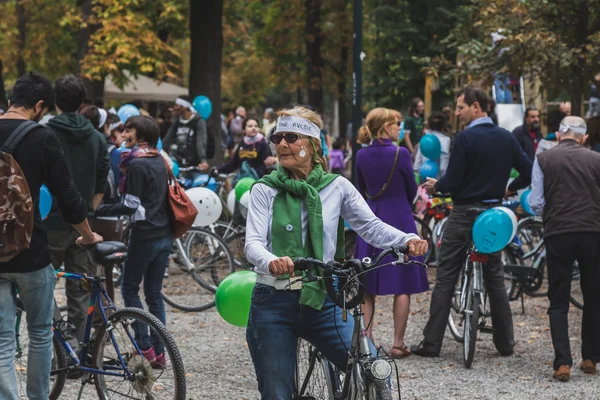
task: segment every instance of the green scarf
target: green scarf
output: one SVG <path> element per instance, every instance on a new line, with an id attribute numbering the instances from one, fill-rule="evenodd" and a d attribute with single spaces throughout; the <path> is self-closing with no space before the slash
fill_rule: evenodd
<path id="1" fill-rule="evenodd" d="M 336 179 L 340 175 L 327 173 L 318 165 L 312 171 L 305 180 L 296 180 L 290 177 L 287 171 L 281 166 L 270 174 L 265 176 L 256 183 L 262 183 L 279 191 L 274 200 L 271 231 L 272 245 L 272 253 L 279 257 L 287 256 L 293 259 L 299 257 L 310 257 L 323 260 L 323 230 L 322 207 L 319 192 Z M 313 282 L 304 282 L 300 298 L 300 304 L 306 305 L 318 310 L 322 308 L 326 292 L 324 282 L 320 280 Z M 342 218 L 338 225 L 338 239 L 335 259 L 344 259 L 344 226 Z M 304 247 L 302 241 L 301 203 L 305 199 L 308 217 L 308 230 Z M 278 279 L 286 279 L 290 276 L 282 276 Z M 318 271 L 321 276 L 322 271 Z"/>

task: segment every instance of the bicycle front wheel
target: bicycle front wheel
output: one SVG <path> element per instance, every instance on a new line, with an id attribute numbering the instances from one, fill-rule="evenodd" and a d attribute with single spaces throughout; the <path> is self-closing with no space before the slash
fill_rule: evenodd
<path id="1" fill-rule="evenodd" d="M 373 380 L 368 383 L 368 400 L 392 400 L 392 396 L 390 388 L 388 385 L 387 380 L 384 381 L 380 380 Z"/>
<path id="2" fill-rule="evenodd" d="M 104 323 L 96 335 L 92 365 L 99 370 L 112 373 L 119 376 L 97 374 L 94 380 L 98 396 L 101 400 L 128 399 L 132 398 L 182 400 L 186 400 L 186 382 L 183 361 L 174 340 L 165 327 L 157 318 L 141 309 L 133 308 L 125 308 L 117 311 L 109 317 L 110 329 Z M 141 351 L 154 348 L 157 357 L 153 360 L 147 359 Z"/>
<path id="3" fill-rule="evenodd" d="M 332 372 L 333 368 L 327 359 L 324 358 L 320 352 L 308 342 L 299 338 L 297 348 L 297 355 L 295 377 L 295 398 L 299 399 L 306 398 L 311 398 L 317 400 L 334 399 L 334 391 L 333 376 Z"/>
<path id="4" fill-rule="evenodd" d="M 470 275 L 467 287 L 467 304 L 465 312 L 464 332 L 463 355 L 464 364 L 466 368 L 471 368 L 474 356 L 477 337 L 480 311 L 480 297 L 473 292 L 473 277 Z"/>

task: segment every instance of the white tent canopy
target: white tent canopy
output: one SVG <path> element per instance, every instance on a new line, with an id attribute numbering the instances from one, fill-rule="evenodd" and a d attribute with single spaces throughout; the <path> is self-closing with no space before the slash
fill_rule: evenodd
<path id="1" fill-rule="evenodd" d="M 126 85 L 123 90 L 119 89 L 112 81 L 110 77 L 106 77 L 104 88 L 104 98 L 107 100 L 136 100 L 159 101 L 174 101 L 179 95 L 188 95 L 188 89 L 171 83 L 158 83 L 151 78 L 139 74 L 137 79 L 126 73 L 129 77 L 129 81 Z"/>

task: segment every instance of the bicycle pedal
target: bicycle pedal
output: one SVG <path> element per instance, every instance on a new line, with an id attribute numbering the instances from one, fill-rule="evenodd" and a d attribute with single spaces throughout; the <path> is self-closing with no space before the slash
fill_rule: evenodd
<path id="1" fill-rule="evenodd" d="M 495 330 L 493 327 L 489 326 L 480 326 L 479 329 L 480 332 L 485 333 L 492 334 L 496 331 Z"/>

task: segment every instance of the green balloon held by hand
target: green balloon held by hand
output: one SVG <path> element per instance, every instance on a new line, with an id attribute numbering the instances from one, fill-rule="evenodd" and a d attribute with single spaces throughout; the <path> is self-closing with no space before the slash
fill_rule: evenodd
<path id="1" fill-rule="evenodd" d="M 235 189 L 235 194 L 237 202 L 238 200 L 239 202 L 243 194 L 250 190 L 252 186 L 256 181 L 256 180 L 252 178 L 247 177 L 239 180 L 235 186 L 234 191 Z"/>
<path id="2" fill-rule="evenodd" d="M 246 327 L 248 323 L 252 294 L 256 281 L 256 273 L 252 271 L 238 271 L 227 276 L 220 284 L 217 289 L 215 297 L 216 308 L 221 317 L 227 322 L 235 326 L 242 327 Z"/>

